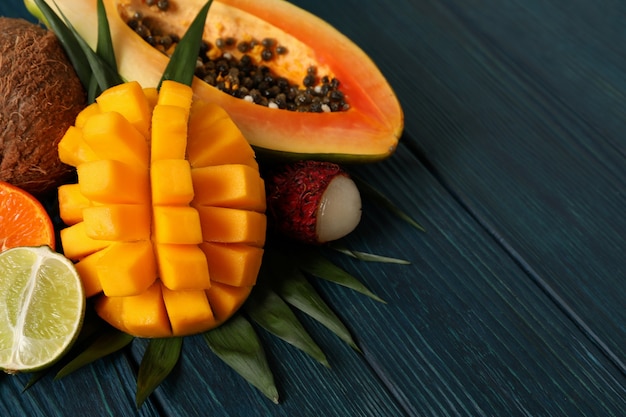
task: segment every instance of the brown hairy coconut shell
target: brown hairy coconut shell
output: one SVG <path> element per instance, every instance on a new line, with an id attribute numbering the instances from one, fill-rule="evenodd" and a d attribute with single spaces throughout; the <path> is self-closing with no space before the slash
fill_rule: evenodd
<path id="1" fill-rule="evenodd" d="M 0 17 L 0 180 L 9 182 L 34 194 L 39 194 L 54 188 L 64 181 L 71 172 L 70 167 L 60 162 L 58 156 L 57 145 L 68 127 L 73 124 L 78 113 L 85 105 L 85 93 L 81 83 L 55 35 L 46 29 L 22 19 Z"/>

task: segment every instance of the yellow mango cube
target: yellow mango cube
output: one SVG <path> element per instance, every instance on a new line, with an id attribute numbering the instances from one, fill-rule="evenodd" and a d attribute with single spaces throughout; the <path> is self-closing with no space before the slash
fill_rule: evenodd
<path id="1" fill-rule="evenodd" d="M 106 249 L 106 248 L 89 255 L 81 259 L 79 262 L 75 263 L 75 267 L 79 275 L 85 291 L 85 296 L 88 298 L 102 292 L 102 287 L 97 271 L 97 265 L 100 258 Z"/>
<path id="2" fill-rule="evenodd" d="M 151 160 L 154 161 L 162 159 L 185 159 L 186 155 L 187 139 L 188 111 L 182 108 L 175 106 L 157 104 L 154 109 L 152 115 L 151 146 Z"/>
<path id="3" fill-rule="evenodd" d="M 162 296 L 161 284 L 157 281 L 143 293 L 135 296 L 119 297 L 98 297 L 94 305 L 97 314 L 106 321 L 115 327 L 125 332 L 137 337 L 155 338 L 156 337 L 170 337 L 172 333 Z"/>
<path id="4" fill-rule="evenodd" d="M 147 87 L 143 89 L 144 94 L 148 103 L 149 113 L 152 114 L 152 112 L 158 101 L 158 97 L 159 93 L 157 88 L 155 87 Z"/>
<path id="5" fill-rule="evenodd" d="M 155 256 L 152 243 L 148 240 L 133 242 L 115 242 L 105 249 L 96 262 L 96 272 L 104 294 L 111 297 L 120 296 L 128 296 L 140 294 L 153 284 L 157 277 L 157 269 Z"/>
<path id="6" fill-rule="evenodd" d="M 194 197 L 194 190 L 191 175 L 191 169 L 188 161 L 184 159 L 163 159 L 152 162 L 150 175 L 152 194 L 152 201 L 154 205 L 188 205 Z"/>
<path id="7" fill-rule="evenodd" d="M 151 118 L 149 104 L 142 87 L 137 81 L 132 81 L 117 85 L 106 90 L 96 99 L 101 112 L 109 112 L 114 111 L 119 113 L 126 119 L 145 137 L 149 137 Z"/>
<path id="8" fill-rule="evenodd" d="M 235 208 L 262 212 L 266 209 L 265 188 L 264 183 L 257 170 L 249 166 L 240 164 L 229 164 L 197 168 L 192 168 L 191 172 L 195 193 L 192 205 L 202 205 Z"/>
<path id="9" fill-rule="evenodd" d="M 255 211 L 209 206 L 196 206 L 202 226 L 202 230 L 203 240 L 209 242 L 217 242 L 244 243 L 260 247 L 264 245 L 266 234 L 266 218 L 264 214 Z"/>
<path id="10" fill-rule="evenodd" d="M 253 287 L 239 287 L 231 286 L 215 282 L 210 289 L 206 290 L 206 293 L 214 315 L 218 322 L 222 322 L 230 317 L 238 310 L 248 297 Z"/>
<path id="11" fill-rule="evenodd" d="M 125 327 L 123 302 L 125 297 L 97 297 L 94 306 L 96 313 L 107 322 L 116 328 L 122 331 L 130 334 L 130 330 Z"/>
<path id="12" fill-rule="evenodd" d="M 108 204 L 88 207 L 83 210 L 83 215 L 85 226 L 87 236 L 93 239 L 123 241 L 150 240 L 151 234 L 151 206 L 140 204 Z"/>
<path id="13" fill-rule="evenodd" d="M 238 287 L 255 285 L 261 264 L 264 251 L 260 248 L 243 244 L 227 244 L 211 243 L 205 242 L 200 245 L 201 250 L 205 253 L 211 278 L 211 283 L 220 283 Z"/>
<path id="14" fill-rule="evenodd" d="M 172 290 L 205 289 L 210 288 L 211 282 L 206 258 L 203 251 L 196 245 L 185 245 L 155 244 L 157 258 L 158 272 L 160 279 L 166 287 Z"/>
<path id="15" fill-rule="evenodd" d="M 153 240 L 158 243 L 179 244 L 197 244 L 202 242 L 202 233 L 200 219 L 197 210 L 192 207 L 186 206 L 153 206 Z"/>
<path id="16" fill-rule="evenodd" d="M 150 201 L 150 188 L 148 170 L 114 160 L 97 160 L 80 164 L 77 168 L 81 194 L 92 200 L 103 203 L 136 204 L 144 204 Z"/>
<path id="17" fill-rule="evenodd" d="M 87 120 L 92 116 L 101 113 L 100 108 L 97 102 L 93 102 L 80 111 L 76 118 L 75 123 L 76 127 L 82 128 Z"/>
<path id="18" fill-rule="evenodd" d="M 192 103 L 193 93 L 192 87 L 170 80 L 164 80 L 160 86 L 157 103 L 160 105 L 167 105 L 176 106 L 186 110 L 188 113 Z"/>
<path id="19" fill-rule="evenodd" d="M 95 153 L 83 139 L 83 133 L 82 129 L 75 126 L 70 126 L 66 131 L 64 135 L 58 143 L 57 148 L 60 161 L 68 165 L 75 167 L 85 162 L 92 161 L 98 159 L 97 155 Z"/>
<path id="20" fill-rule="evenodd" d="M 243 164 L 258 168 L 254 152 L 241 132 L 223 108 L 213 103 L 198 105 L 199 109 L 193 112 L 190 118 L 189 125 L 187 151 L 189 161 L 194 168 L 225 164 Z"/>
<path id="21" fill-rule="evenodd" d="M 80 185 L 76 183 L 72 184 L 67 184 L 61 185 L 58 189 L 59 213 L 61 218 L 66 225 L 73 225 L 83 220 L 83 209 L 91 206 L 91 201 L 84 196 L 80 191 Z"/>
<path id="22" fill-rule="evenodd" d="M 60 236 L 63 243 L 63 250 L 65 256 L 71 259 L 80 259 L 109 246 L 113 242 L 104 240 L 98 240 L 90 238 L 87 234 L 84 222 L 79 222 L 60 231 Z"/>
<path id="23" fill-rule="evenodd" d="M 83 139 L 100 159 L 111 159 L 120 161 L 132 165 L 148 168 L 149 154 L 150 150 L 147 138 L 143 135 L 126 119 L 120 113 L 114 112 L 106 112 L 94 115 L 87 120 L 83 128 Z"/>
<path id="24" fill-rule="evenodd" d="M 164 286 L 162 288 L 163 297 L 166 309 L 171 325 L 174 334 L 181 335 L 188 335 L 198 333 L 205 330 L 216 321 L 204 290 L 185 290 L 173 291 Z"/>

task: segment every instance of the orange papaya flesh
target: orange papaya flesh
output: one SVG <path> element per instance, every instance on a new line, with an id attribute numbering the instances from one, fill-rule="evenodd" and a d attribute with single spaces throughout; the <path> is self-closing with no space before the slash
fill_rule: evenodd
<path id="1" fill-rule="evenodd" d="M 60 150 L 78 170 L 78 183 L 61 186 L 58 191 L 61 218 L 69 226 L 60 231 L 65 255 L 74 260 L 88 296 L 97 298 L 94 304 L 97 313 L 114 327 L 138 337 L 157 337 L 180 336 L 206 331 L 228 319 L 243 303 L 255 284 L 262 258 L 266 227 L 264 186 L 251 147 L 233 123 L 226 123 L 227 114 L 219 107 L 192 100 L 192 88 L 173 82 L 164 83 L 159 91 L 131 82 L 115 86 L 113 92 L 105 91 L 97 106 L 89 106 L 76 118 L 83 128 L 75 126 L 70 134 L 72 145 Z M 190 114 L 204 122 L 193 125 L 193 137 L 210 148 L 212 142 L 201 137 L 214 137 L 216 145 L 208 153 L 201 149 L 187 150 Z M 76 156 L 89 140 L 94 145 L 88 161 Z M 165 140 L 164 132 L 175 132 L 178 137 L 171 141 Z M 199 154 L 194 168 L 187 158 Z M 104 144 L 109 133 L 111 138 L 109 150 Z M 243 150 L 242 154 L 233 154 L 232 150 Z M 85 129 L 89 134 L 75 134 Z"/>
<path id="2" fill-rule="evenodd" d="M 280 0 L 215 0 L 209 12 L 205 29 L 205 42 L 216 45 L 218 40 L 235 39 L 236 42 L 271 39 L 284 49 L 284 54 L 274 51 L 274 58 L 266 63 L 257 51 L 248 52 L 259 64 L 267 66 L 278 77 L 282 77 L 304 89 L 303 82 L 309 68 L 315 68 L 319 77 L 326 76 L 340 81 L 339 90 L 349 106 L 348 110 L 316 113 L 284 110 L 255 104 L 221 91 L 234 87 L 227 78 L 222 80 L 222 84 L 214 86 L 196 77 L 193 84 L 193 91 L 196 98 L 219 105 L 225 109 L 258 154 L 272 157 L 329 160 L 337 162 L 371 162 L 387 158 L 395 151 L 404 127 L 403 111 L 393 89 L 373 61 L 358 46 L 323 20 L 286 1 Z M 203 4 L 205 0 L 189 0 L 182 4 L 163 12 L 141 0 L 104 0 L 117 59 L 119 72 L 126 80 L 137 80 L 143 87 L 150 88 L 157 85 L 168 62 L 168 50 L 155 48 L 143 40 L 129 25 L 136 13 L 153 22 L 163 32 L 182 35 Z M 95 46 L 97 39 L 97 16 L 95 2 L 90 0 L 45 0 L 52 5 L 56 4 L 89 44 Z M 236 47 L 222 50 L 215 47 L 209 50 L 208 60 L 225 51 L 236 58 L 242 55 Z"/>

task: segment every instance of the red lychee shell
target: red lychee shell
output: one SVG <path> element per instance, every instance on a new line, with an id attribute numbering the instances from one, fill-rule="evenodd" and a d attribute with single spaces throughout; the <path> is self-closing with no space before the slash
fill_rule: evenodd
<path id="1" fill-rule="evenodd" d="M 287 237 L 307 243 L 319 243 L 316 232 L 317 212 L 324 192 L 332 180 L 339 175 L 349 176 L 339 165 L 330 162 L 310 161 L 299 161 L 294 163 L 288 164 L 274 170 L 265 178 L 266 184 L 268 215 L 276 231 Z"/>

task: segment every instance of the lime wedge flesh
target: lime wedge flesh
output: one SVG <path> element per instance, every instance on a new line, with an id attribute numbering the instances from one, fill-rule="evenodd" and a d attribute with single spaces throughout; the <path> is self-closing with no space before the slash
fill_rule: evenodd
<path id="1" fill-rule="evenodd" d="M 17 247 L 0 253 L 0 368 L 9 373 L 32 371 L 44 368 L 56 362 L 71 346 L 79 333 L 84 316 L 85 304 L 85 294 L 79 276 L 71 261 L 46 246 L 38 247 Z"/>

